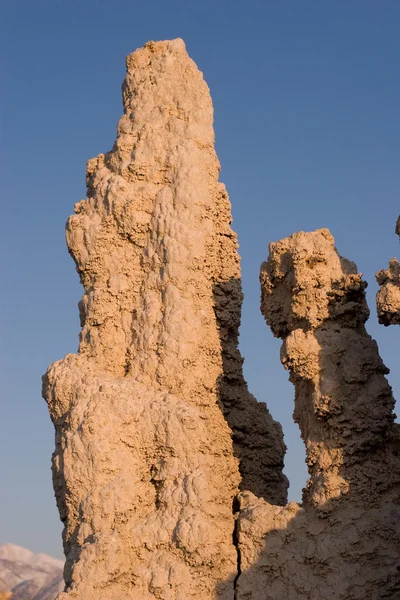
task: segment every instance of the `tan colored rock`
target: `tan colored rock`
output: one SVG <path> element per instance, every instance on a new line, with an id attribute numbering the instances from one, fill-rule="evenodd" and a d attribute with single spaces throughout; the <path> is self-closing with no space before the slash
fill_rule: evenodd
<path id="1" fill-rule="evenodd" d="M 377 293 L 376 298 L 377 309 L 379 322 L 386 326 L 396 324 L 400 324 L 400 264 L 395 257 L 389 263 L 388 269 L 379 271 L 375 276 L 380 287 Z M 396 223 L 395 233 L 400 236 L 400 216 Z"/>
<path id="2" fill-rule="evenodd" d="M 374 600 L 400 598 L 400 456 L 399 425 L 394 424 L 393 397 L 385 376 L 388 371 L 382 362 L 375 341 L 367 334 L 364 324 L 369 314 L 364 292 L 366 285 L 354 264 L 337 254 L 330 231 L 324 229 L 311 233 L 300 232 L 271 245 L 269 259 L 261 266 L 262 311 L 275 336 L 283 338 L 281 358 L 295 388 L 295 418 L 306 446 L 307 461 L 310 477 L 303 495 L 303 506 L 292 502 L 285 507 L 276 506 L 245 492 L 241 494 L 241 509 L 237 529 L 239 544 L 241 574 L 237 583 L 237 599 L 256 600 Z"/>
<path id="3" fill-rule="evenodd" d="M 54 487 L 64 530 L 66 592 L 58 599 L 147 600 L 232 599 L 238 557 L 232 538 L 234 527 L 232 503 L 240 486 L 279 505 L 285 503 L 287 483 L 282 473 L 284 447 L 280 426 L 272 420 L 267 410 L 249 394 L 242 373 L 242 360 L 237 345 L 242 297 L 236 235 L 232 231 L 230 205 L 224 185 L 218 181 L 219 165 L 214 149 L 213 112 L 208 88 L 194 62 L 187 55 L 183 41 L 150 42 L 127 58 L 127 74 L 123 89 L 124 111 L 113 150 L 88 162 L 87 170 L 88 199 L 77 203 L 67 225 L 67 241 L 85 291 L 80 306 L 81 326 L 79 355 L 69 355 L 49 368 L 42 388 L 56 429 L 56 449 L 53 460 Z"/>

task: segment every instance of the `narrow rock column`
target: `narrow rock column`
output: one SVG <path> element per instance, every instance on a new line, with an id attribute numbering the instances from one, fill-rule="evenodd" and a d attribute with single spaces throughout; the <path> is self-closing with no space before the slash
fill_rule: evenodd
<path id="1" fill-rule="evenodd" d="M 262 303 L 261 309 L 274 335 L 283 338 L 281 359 L 295 386 L 295 420 L 299 425 L 306 448 L 310 477 L 304 499 L 318 506 L 349 492 L 351 486 L 353 495 L 367 494 L 369 500 L 374 493 L 382 494 L 380 489 L 365 483 L 366 470 L 372 475 L 374 451 L 385 445 L 394 420 L 394 400 L 385 376 L 388 372 L 379 355 L 376 343 L 366 332 L 364 324 L 369 315 L 365 294 L 366 284 L 357 272 L 356 265 L 340 256 L 335 249 L 332 235 L 326 229 L 311 233 L 298 233 L 284 240 L 270 245 L 270 258 L 261 268 Z M 376 464 L 378 470 L 377 475 L 383 467 Z"/>
<path id="2" fill-rule="evenodd" d="M 51 365 L 44 379 L 43 390 L 56 431 L 56 449 L 53 459 L 53 479 L 60 516 L 65 525 L 64 534 L 66 592 L 59 599 L 143 600 L 153 598 L 172 600 L 232 598 L 237 568 L 237 551 L 233 541 L 234 519 L 232 504 L 240 485 L 281 504 L 285 502 L 287 482 L 282 473 L 284 447 L 280 427 L 246 389 L 237 342 L 242 297 L 236 235 L 231 230 L 230 204 L 224 185 L 218 181 L 219 165 L 214 149 L 213 112 L 209 90 L 200 72 L 188 55 L 182 40 L 150 43 L 127 57 L 127 73 L 123 88 L 124 114 L 119 122 L 117 139 L 112 151 L 89 161 L 87 168 L 87 199 L 77 203 L 67 225 L 67 242 L 85 291 L 79 307 L 82 327 L 79 352 Z"/>
<path id="3" fill-rule="evenodd" d="M 388 269 L 380 271 L 375 275 L 380 288 L 376 295 L 376 299 L 378 318 L 380 323 L 386 326 L 396 324 L 400 324 L 400 264 L 395 257 L 390 261 Z M 400 216 L 396 223 L 395 233 L 400 236 Z"/>
<path id="4" fill-rule="evenodd" d="M 260 600 L 287 598 L 291 600 L 326 599 L 335 600 L 396 598 L 400 592 L 400 446 L 399 425 L 394 424 L 394 400 L 385 376 L 388 372 L 379 355 L 376 343 L 367 333 L 364 325 L 369 313 L 365 298 L 365 283 L 357 272 L 356 265 L 340 256 L 334 246 L 334 240 L 327 229 L 310 233 L 301 232 L 270 245 L 269 259 L 261 266 L 262 311 L 274 335 L 283 339 L 281 359 L 295 387 L 295 417 L 305 444 L 310 477 L 303 494 L 303 506 L 291 503 L 284 508 L 269 504 L 247 493 L 242 494 L 238 533 L 242 573 L 237 582 L 237 598 Z"/>

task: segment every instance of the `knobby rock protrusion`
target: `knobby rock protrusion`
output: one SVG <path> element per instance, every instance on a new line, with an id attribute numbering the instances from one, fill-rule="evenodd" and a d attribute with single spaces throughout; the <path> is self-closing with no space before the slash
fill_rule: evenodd
<path id="1" fill-rule="evenodd" d="M 236 235 L 232 230 L 230 204 L 224 185 L 218 181 L 219 165 L 214 146 L 212 101 L 202 75 L 187 53 L 183 41 L 150 42 L 127 58 L 127 73 L 123 88 L 124 114 L 118 123 L 118 134 L 113 150 L 87 162 L 87 199 L 77 203 L 67 225 L 67 242 L 85 291 L 79 307 L 82 328 L 78 355 L 69 355 L 50 367 L 44 379 L 43 390 L 56 431 L 56 448 L 53 458 L 54 489 L 64 530 L 66 592 L 59 599 L 143 600 L 156 598 L 176 600 L 205 599 L 232 599 L 237 567 L 237 552 L 231 536 L 235 528 L 231 504 L 241 486 L 277 504 L 285 503 L 287 483 L 282 473 L 284 447 L 280 426 L 273 421 L 266 408 L 249 394 L 242 373 L 242 360 L 237 345 L 242 297 Z"/>
<path id="2" fill-rule="evenodd" d="M 396 324 L 400 324 L 400 262 L 394 257 L 389 263 L 388 269 L 379 271 L 375 276 L 380 287 L 377 293 L 376 298 L 377 309 L 379 322 L 386 326 Z M 395 233 L 400 236 L 400 216 L 396 223 Z"/>
<path id="3" fill-rule="evenodd" d="M 295 387 L 295 404 L 294 417 L 300 428 L 305 445 L 310 478 L 304 491 L 302 506 L 292 502 L 283 508 L 266 502 L 249 493 L 242 493 L 238 532 L 242 573 L 237 583 L 239 599 L 265 600 L 274 599 L 304 600 L 312 598 L 336 600 L 376 600 L 400 597 L 400 444 L 399 425 L 394 423 L 392 391 L 385 377 L 388 372 L 379 355 L 377 344 L 364 329 L 369 313 L 364 293 L 366 285 L 354 264 L 340 256 L 334 246 L 334 240 L 327 228 L 311 233 L 300 232 L 270 245 L 269 259 L 261 266 L 262 311 L 274 335 L 283 339 L 281 359 Z"/>

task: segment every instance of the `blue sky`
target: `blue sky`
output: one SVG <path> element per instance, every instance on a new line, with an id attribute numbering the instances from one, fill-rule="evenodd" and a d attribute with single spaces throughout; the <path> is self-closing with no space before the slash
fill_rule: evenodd
<path id="1" fill-rule="evenodd" d="M 0 468 L 0 543 L 9 541 L 40 551 L 61 556 L 61 531 L 51 485 L 50 458 L 53 447 L 53 431 L 41 393 L 41 377 L 48 364 L 76 350 L 79 328 L 77 304 L 82 292 L 64 241 L 64 224 L 75 202 L 85 197 L 85 162 L 112 147 L 117 122 L 122 110 L 120 88 L 124 75 L 126 55 L 149 40 L 182 37 L 209 84 L 214 102 L 217 151 L 222 164 L 221 179 L 226 183 L 233 207 L 234 227 L 239 235 L 245 297 L 241 333 L 241 348 L 245 358 L 245 374 L 252 392 L 268 405 L 274 417 L 282 422 L 288 451 L 285 470 L 291 481 L 290 498 L 299 500 L 305 479 L 304 452 L 297 427 L 292 423 L 293 389 L 279 360 L 280 341 L 273 339 L 259 312 L 258 266 L 267 257 L 268 243 L 297 231 L 329 227 L 342 254 L 355 261 L 369 283 L 368 294 L 372 315 L 367 328 L 377 340 L 395 393 L 399 396 L 398 329 L 379 326 L 375 316 L 375 272 L 400 250 L 393 230 L 399 213 L 400 85 L 398 70 L 400 55 L 400 3 L 394 0 L 274 0 L 226 0 L 136 2 L 124 0 L 12 0 L 0 3 L 1 68 L 1 230 L 2 282 Z"/>

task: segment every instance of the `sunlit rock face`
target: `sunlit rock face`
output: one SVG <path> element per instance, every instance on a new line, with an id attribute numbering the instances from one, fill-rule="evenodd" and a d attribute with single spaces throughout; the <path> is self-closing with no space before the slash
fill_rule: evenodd
<path id="1" fill-rule="evenodd" d="M 366 285 L 354 264 L 340 256 L 334 246 L 334 239 L 326 228 L 310 233 L 301 232 L 270 245 L 269 259 L 261 266 L 262 311 L 274 335 L 283 339 L 281 359 L 295 388 L 294 418 L 299 425 L 306 449 L 309 480 L 303 494 L 303 504 L 290 503 L 283 509 L 245 492 L 241 496 L 241 509 L 237 532 L 239 544 L 241 574 L 237 583 L 237 598 L 257 600 L 278 599 L 303 600 L 332 600 L 400 598 L 400 526 L 399 425 L 394 424 L 393 397 L 385 376 L 388 372 L 379 355 L 376 343 L 367 333 L 364 326 L 369 314 L 364 292 Z"/>
<path id="2" fill-rule="evenodd" d="M 81 326 L 79 352 L 51 365 L 43 379 L 43 391 L 57 433 L 53 459 L 54 488 L 64 531 L 66 589 L 58 600 L 192 600 L 373 600 L 400 598 L 400 523 L 399 426 L 394 424 L 393 397 L 376 344 L 364 329 L 369 313 L 365 298 L 365 284 L 353 263 L 338 255 L 328 229 L 294 235 L 270 245 L 270 256 L 261 269 L 262 311 L 274 335 L 283 339 L 281 358 L 295 388 L 295 417 L 304 440 L 310 477 L 301 504 L 286 503 L 287 481 L 282 473 L 284 448 L 281 428 L 247 390 L 238 343 L 242 297 L 237 239 L 231 228 L 231 209 L 225 186 L 219 182 L 219 164 L 214 150 L 213 109 L 208 87 L 180 40 L 150 43 L 127 57 L 127 73 L 123 88 L 124 109 L 113 150 L 87 162 L 87 198 L 77 203 L 67 225 L 67 242 L 85 291 L 79 305 Z M 389 270 L 381 273 L 380 307 L 386 323 L 397 318 L 398 262 L 392 262 Z"/>
<path id="3" fill-rule="evenodd" d="M 379 322 L 386 326 L 395 324 L 400 325 L 400 264 L 395 257 L 389 263 L 388 269 L 379 271 L 375 276 L 380 287 L 377 293 L 376 298 L 377 310 Z M 397 221 L 395 230 L 396 234 L 400 236 L 400 216 Z"/>
<path id="4" fill-rule="evenodd" d="M 242 297 L 236 235 L 232 232 L 230 204 L 224 185 L 218 181 L 219 165 L 214 149 L 213 112 L 209 91 L 202 75 L 188 55 L 182 40 L 150 43 L 127 57 L 127 73 L 123 88 L 124 113 L 118 125 L 117 139 L 111 151 L 87 162 L 87 199 L 77 203 L 67 225 L 67 242 L 85 291 L 80 304 L 81 327 L 79 352 L 51 365 L 44 379 L 43 390 L 56 431 L 56 448 L 53 458 L 54 486 L 64 533 L 66 591 L 59 598 L 115 600 L 120 599 L 233 599 L 238 557 L 234 533 L 233 501 L 240 487 L 278 505 L 286 502 L 287 480 L 282 474 L 284 447 L 280 426 L 272 420 L 264 404 L 257 403 L 248 391 L 242 373 L 242 360 L 237 345 Z"/>

